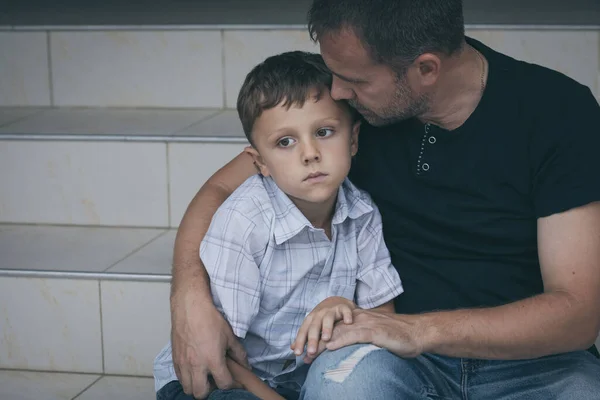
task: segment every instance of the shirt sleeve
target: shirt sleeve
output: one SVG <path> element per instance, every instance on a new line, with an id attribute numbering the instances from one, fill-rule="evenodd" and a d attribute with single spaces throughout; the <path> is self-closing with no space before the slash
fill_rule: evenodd
<path id="1" fill-rule="evenodd" d="M 398 273 L 392 264 L 389 252 L 384 241 L 383 234 L 381 216 L 377 207 L 372 202 L 373 211 L 368 216 L 366 221 L 359 229 L 358 238 L 358 263 L 357 284 L 355 297 L 357 305 L 362 308 L 375 308 L 393 299 L 403 292 L 402 282 Z"/>
<path id="2" fill-rule="evenodd" d="M 200 246 L 200 257 L 205 266 L 210 279 L 210 285 L 214 303 L 230 324 L 235 335 L 240 338 L 244 338 L 258 312 L 261 294 L 261 286 L 259 266 L 261 258 L 264 254 L 265 245 L 260 245 L 268 236 L 257 224 L 240 212 L 230 208 L 221 207 L 216 211 L 209 228 Z"/>
<path id="3" fill-rule="evenodd" d="M 575 85 L 574 89 L 557 102 L 554 111 L 544 113 L 543 129 L 538 130 L 532 144 L 533 174 L 533 201 L 536 217 L 544 217 L 600 200 L 600 107 L 596 99 L 588 88 L 581 85 Z"/>

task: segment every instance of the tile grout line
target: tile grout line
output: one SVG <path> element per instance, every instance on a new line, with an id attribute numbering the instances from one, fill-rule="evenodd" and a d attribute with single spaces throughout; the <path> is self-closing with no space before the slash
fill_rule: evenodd
<path id="1" fill-rule="evenodd" d="M 140 246 L 139 246 L 130 252 L 128 253 L 123 257 L 107 267 L 107 268 L 102 271 L 101 272 L 101 273 L 105 273 L 112 268 L 118 264 L 131 256 L 152 243 L 159 238 L 166 234 L 167 234 L 170 229 L 166 228 L 156 236 Z"/>
<path id="2" fill-rule="evenodd" d="M 51 108 L 55 106 L 55 100 L 53 82 L 52 54 L 51 49 L 51 31 L 47 30 L 46 33 L 47 56 L 48 66 L 48 80 L 49 86 L 50 104 Z"/>
<path id="3" fill-rule="evenodd" d="M 99 377 L 86 387 L 74 397 L 73 396 L 72 400 L 76 400 L 78 398 L 93 386 L 100 380 L 103 378 L 103 375 L 100 375 Z"/>
<path id="4" fill-rule="evenodd" d="M 100 331 L 102 362 L 102 371 L 103 375 L 106 371 L 105 364 L 105 357 L 104 334 L 104 326 L 102 307 L 102 281 L 98 279 L 99 299 L 99 307 L 100 327 Z"/>
<path id="5" fill-rule="evenodd" d="M 172 218 L 171 213 L 172 215 L 171 197 L 170 174 L 170 163 L 169 150 L 170 144 L 165 142 L 166 162 L 166 179 L 167 213 L 167 224 L 170 230 L 172 223 Z"/>
<path id="6" fill-rule="evenodd" d="M 16 372 L 35 373 L 52 374 L 75 375 L 81 375 L 85 376 L 92 375 L 102 377 L 136 378 L 143 379 L 153 379 L 153 376 L 149 375 L 135 375 L 113 374 L 102 374 L 90 372 L 59 371 L 42 370 L 32 369 L 6 368 L 0 368 L 0 372 Z"/>
<path id="7" fill-rule="evenodd" d="M 225 44 L 225 30 L 220 30 L 221 42 L 221 61 L 222 83 L 223 104 L 223 108 L 227 108 L 227 101 L 226 78 L 226 73 Z"/>

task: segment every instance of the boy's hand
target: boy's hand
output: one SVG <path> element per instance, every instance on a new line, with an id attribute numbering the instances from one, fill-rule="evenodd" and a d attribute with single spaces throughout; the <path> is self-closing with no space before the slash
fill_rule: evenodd
<path id="1" fill-rule="evenodd" d="M 331 337 L 335 322 L 343 320 L 345 324 L 351 324 L 353 320 L 353 316 L 352 311 L 358 307 L 351 301 L 345 298 L 336 296 L 327 298 L 314 308 L 305 319 L 300 328 L 296 338 L 290 347 L 298 357 L 303 353 L 305 344 L 307 345 L 307 354 L 303 361 L 310 363 L 318 355 L 325 350 L 325 344 Z"/>

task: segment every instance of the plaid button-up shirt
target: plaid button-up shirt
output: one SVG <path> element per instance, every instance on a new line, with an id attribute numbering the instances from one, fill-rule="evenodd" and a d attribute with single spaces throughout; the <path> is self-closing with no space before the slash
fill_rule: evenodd
<path id="1" fill-rule="evenodd" d="M 276 185 L 272 179 L 256 175 L 244 182 L 219 208 L 201 245 L 200 256 L 209 274 L 214 302 L 244 345 L 255 373 L 274 387 L 278 385 L 298 389 L 304 380 L 306 370 L 303 366 L 302 357 L 296 357 L 290 347 L 306 315 L 323 300 L 332 296 L 341 296 L 353 300 L 360 308 L 374 308 L 391 300 L 403 292 L 401 280 L 391 261 L 383 239 L 381 217 L 370 197 L 346 179 L 340 187 L 332 223 L 332 240 L 328 239 L 323 229 L 315 229 L 304 215 Z M 170 344 L 155 359 L 156 390 L 176 378 L 172 365 Z"/>

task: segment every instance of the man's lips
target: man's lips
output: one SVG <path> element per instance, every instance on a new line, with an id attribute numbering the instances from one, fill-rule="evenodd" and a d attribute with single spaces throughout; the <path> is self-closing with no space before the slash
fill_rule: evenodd
<path id="1" fill-rule="evenodd" d="M 322 177 L 327 176 L 327 174 L 320 172 L 315 172 L 310 174 L 303 180 L 305 181 L 314 179 Z"/>

